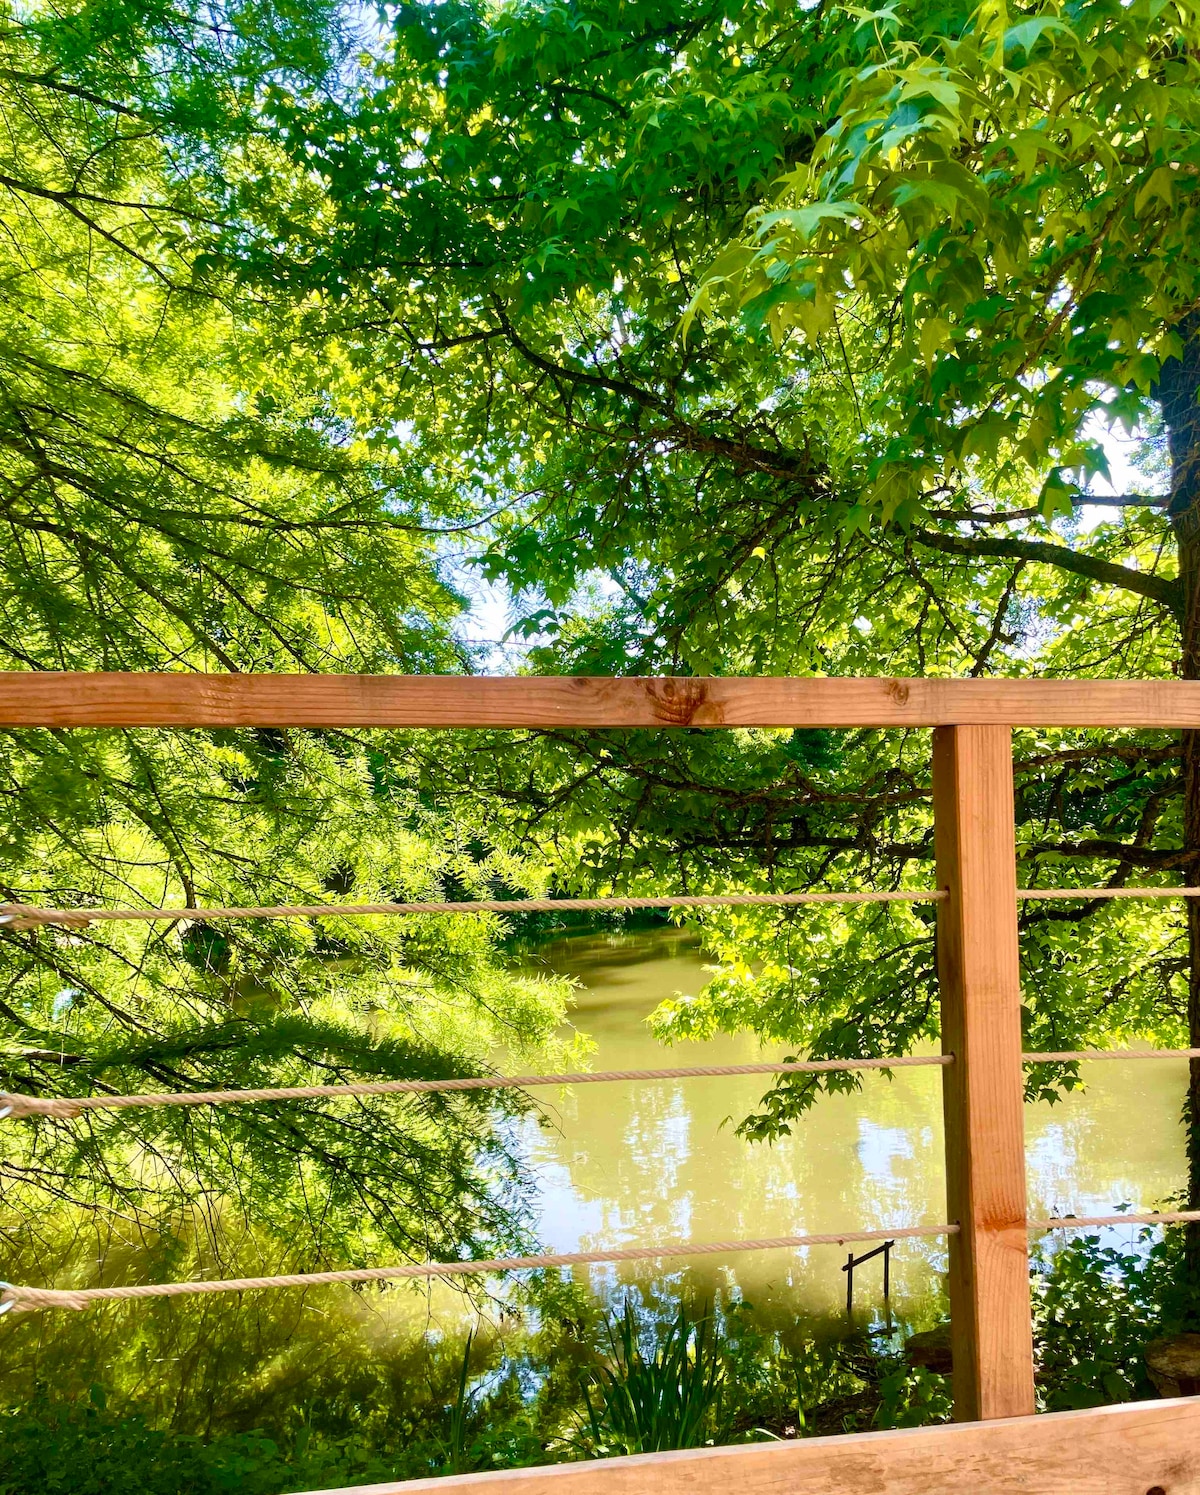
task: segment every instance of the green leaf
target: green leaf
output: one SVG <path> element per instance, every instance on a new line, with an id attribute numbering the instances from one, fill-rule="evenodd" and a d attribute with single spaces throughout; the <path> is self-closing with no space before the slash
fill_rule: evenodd
<path id="1" fill-rule="evenodd" d="M 765 214 L 759 220 L 757 234 L 760 239 L 766 238 L 780 227 L 788 229 L 804 243 L 812 238 L 825 222 L 845 222 L 864 215 L 861 207 L 851 202 L 820 201 L 801 208 L 779 210 Z"/>
<path id="2" fill-rule="evenodd" d="M 1140 217 L 1151 198 L 1157 198 L 1169 209 L 1174 204 L 1176 178 L 1175 173 L 1170 167 L 1160 166 L 1155 169 L 1138 191 L 1135 198 L 1134 211 Z"/>

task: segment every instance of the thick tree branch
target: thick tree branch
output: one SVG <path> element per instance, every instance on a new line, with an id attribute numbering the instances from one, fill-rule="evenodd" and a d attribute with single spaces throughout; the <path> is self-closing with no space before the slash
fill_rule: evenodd
<path id="1" fill-rule="evenodd" d="M 546 358 L 524 340 L 502 307 L 494 307 L 507 341 L 533 367 L 544 373 L 558 385 L 563 382 L 613 394 L 661 417 L 667 422 L 667 430 L 647 433 L 653 439 L 667 440 L 696 453 L 723 456 L 741 468 L 760 472 L 790 481 L 801 479 L 811 484 L 822 476 L 805 459 L 786 452 L 763 447 L 745 438 L 734 438 L 703 430 L 684 419 L 668 401 L 653 391 L 645 389 L 622 377 L 569 366 Z"/>
<path id="2" fill-rule="evenodd" d="M 993 557 L 1027 561 L 1057 568 L 1109 586 L 1120 588 L 1154 600 L 1178 616 L 1182 607 L 1182 595 L 1177 581 L 1142 572 L 1050 542 L 1016 539 L 993 539 L 984 537 L 940 534 L 924 530 L 913 530 L 908 537 L 916 543 L 947 554 L 976 558 Z"/>
<path id="3" fill-rule="evenodd" d="M 968 522 L 974 524 L 999 524 L 1045 518 L 1041 508 L 1035 506 L 1018 509 L 997 511 L 971 508 L 962 510 L 928 510 L 930 518 L 950 522 Z M 1132 494 L 1097 495 L 1088 493 L 1075 493 L 1069 498 L 1073 507 L 1150 508 L 1166 509 L 1170 501 L 1168 495 Z"/>
<path id="4" fill-rule="evenodd" d="M 1100 495 L 1085 493 L 1079 493 L 1072 496 L 1072 504 L 1077 507 L 1093 506 L 1112 507 L 1153 507 L 1165 509 L 1169 502 L 1169 495 L 1138 494 L 1128 493 L 1124 494 Z"/>
<path id="5" fill-rule="evenodd" d="M 1022 860 L 1045 856 L 1114 860 L 1126 866 L 1136 866 L 1161 871 L 1170 871 L 1184 866 L 1190 857 L 1186 850 L 1155 849 L 1117 841 L 1098 839 L 1072 842 L 1037 842 L 1022 849 Z"/>

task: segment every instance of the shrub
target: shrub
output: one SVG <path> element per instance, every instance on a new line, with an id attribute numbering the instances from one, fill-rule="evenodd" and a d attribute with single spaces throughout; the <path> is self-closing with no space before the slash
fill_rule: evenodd
<path id="1" fill-rule="evenodd" d="M 54 1404 L 42 1392 L 26 1407 L 0 1413 L 0 1495 L 142 1495 L 278 1495 L 306 1487 L 404 1477 L 393 1461 L 356 1457 L 335 1445 L 313 1447 L 303 1433 L 287 1455 L 273 1440 L 255 1432 L 221 1436 L 206 1442 L 194 1436 L 153 1430 L 138 1416 L 112 1416 L 106 1409 L 102 1391 L 95 1387 L 87 1401 Z"/>
<path id="2" fill-rule="evenodd" d="M 1156 1394 L 1146 1376 L 1142 1352 L 1148 1340 L 1179 1329 L 1186 1318 L 1186 1307 L 1177 1289 L 1181 1233 L 1177 1232 L 1143 1250 L 1103 1247 L 1097 1235 L 1083 1235 L 1055 1249 L 1043 1248 L 1034 1260 L 1033 1306 L 1041 1401 L 1047 1410 L 1071 1410 L 1152 1397 Z"/>

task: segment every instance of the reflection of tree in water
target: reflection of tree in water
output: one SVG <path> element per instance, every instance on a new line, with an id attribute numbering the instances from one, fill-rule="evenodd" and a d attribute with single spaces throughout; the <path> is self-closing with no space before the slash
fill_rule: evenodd
<path id="1" fill-rule="evenodd" d="M 380 1284 L 361 1291 L 318 1289 L 106 1304 L 81 1312 L 13 1313 L 0 1322 L 0 1404 L 22 1405 L 34 1385 L 52 1386 L 56 1397 L 86 1396 L 91 1385 L 104 1386 L 110 1412 L 138 1411 L 153 1425 L 207 1435 L 261 1428 L 286 1436 L 310 1420 L 332 1435 L 365 1433 L 403 1408 L 416 1420 L 429 1405 L 439 1406 L 457 1371 L 455 1349 L 476 1313 L 471 1301 L 447 1288 L 427 1296 L 417 1290 Z M 65 1210 L 45 1223 L 34 1246 L 11 1228 L 0 1254 L 0 1274 L 9 1279 L 94 1280 L 98 1262 L 104 1280 L 168 1280 L 217 1274 L 293 1270 L 296 1258 L 276 1241 L 247 1232 L 232 1220 L 220 1236 L 221 1261 L 213 1261 L 210 1221 L 197 1231 L 178 1224 L 169 1235 L 136 1234 L 120 1219 L 105 1226 Z"/>
<path id="2" fill-rule="evenodd" d="M 540 1235 L 556 1249 L 599 1249 L 645 1239 L 656 1241 L 728 1239 L 916 1223 L 941 1217 L 941 1120 L 936 1075 L 911 1071 L 891 1082 L 873 1075 L 857 1095 L 829 1097 L 774 1146 L 754 1144 L 735 1135 L 735 1124 L 755 1106 L 765 1086 L 757 1076 L 617 1084 L 579 1089 L 553 1102 L 550 1126 L 526 1128 L 525 1140 L 543 1181 Z M 784 1052 L 761 1049 L 749 1034 L 664 1047 L 643 1020 L 661 1000 L 698 993 L 708 976 L 696 942 L 682 931 L 575 937 L 544 948 L 540 955 L 554 970 L 583 982 L 575 1019 L 597 1044 L 595 1067 L 644 1068 L 664 1065 L 746 1062 Z M 643 1266 L 594 1273 L 593 1281 L 609 1296 L 625 1281 L 650 1286 L 659 1275 L 709 1295 L 722 1286 L 738 1286 L 762 1310 L 835 1316 L 844 1291 L 837 1248 L 814 1248 L 803 1255 L 772 1251 L 688 1264 L 677 1273 Z M 897 1299 L 927 1300 L 935 1279 L 929 1267 L 938 1244 L 913 1242 L 896 1252 Z"/>
<path id="3" fill-rule="evenodd" d="M 587 1087 L 548 1099 L 546 1124 L 527 1123 L 522 1135 L 541 1180 L 540 1235 L 552 1249 L 599 1249 L 638 1241 L 707 1240 L 900 1225 L 944 1218 L 942 1123 L 938 1074 L 932 1071 L 897 1071 L 893 1078 L 866 1076 L 855 1094 L 825 1096 L 772 1146 L 738 1139 L 733 1126 L 757 1103 L 764 1085 L 756 1076 Z M 1096 1064 L 1084 1088 L 1056 1104 L 1027 1107 L 1031 1205 L 1074 1207 L 1140 1198 L 1151 1203 L 1178 1187 L 1183 1164 L 1177 1114 L 1180 1066 L 1142 1067 L 1138 1135 L 1128 1135 L 1128 1078 Z M 596 1043 L 595 1068 L 629 1068 L 750 1061 L 764 1054 L 749 1035 L 664 1047 L 643 1020 L 657 1003 L 675 994 L 694 995 L 708 978 L 697 943 L 683 930 L 570 937 L 543 947 L 538 956 L 549 967 L 582 983 L 575 1020 Z M 592 1269 L 593 1288 L 611 1302 L 628 1282 L 671 1300 L 684 1288 L 702 1297 L 736 1286 L 768 1320 L 803 1312 L 837 1322 L 844 1311 L 843 1251 L 814 1247 L 805 1253 L 750 1253 L 724 1259 Z M 932 1307 L 946 1262 L 943 1242 L 900 1242 L 893 1261 L 893 1294 L 898 1310 L 920 1320 Z M 865 1308 L 880 1294 L 868 1269 L 859 1296 Z"/>

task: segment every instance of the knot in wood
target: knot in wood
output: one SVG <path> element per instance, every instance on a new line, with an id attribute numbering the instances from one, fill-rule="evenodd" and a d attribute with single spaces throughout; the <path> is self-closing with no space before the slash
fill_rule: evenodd
<path id="1" fill-rule="evenodd" d="M 718 725 L 725 719 L 722 706 L 710 702 L 708 684 L 703 679 L 681 678 L 668 678 L 653 682 L 651 692 L 655 716 L 666 725 L 685 726 L 694 724 L 698 715 L 702 715 L 701 725 Z"/>

